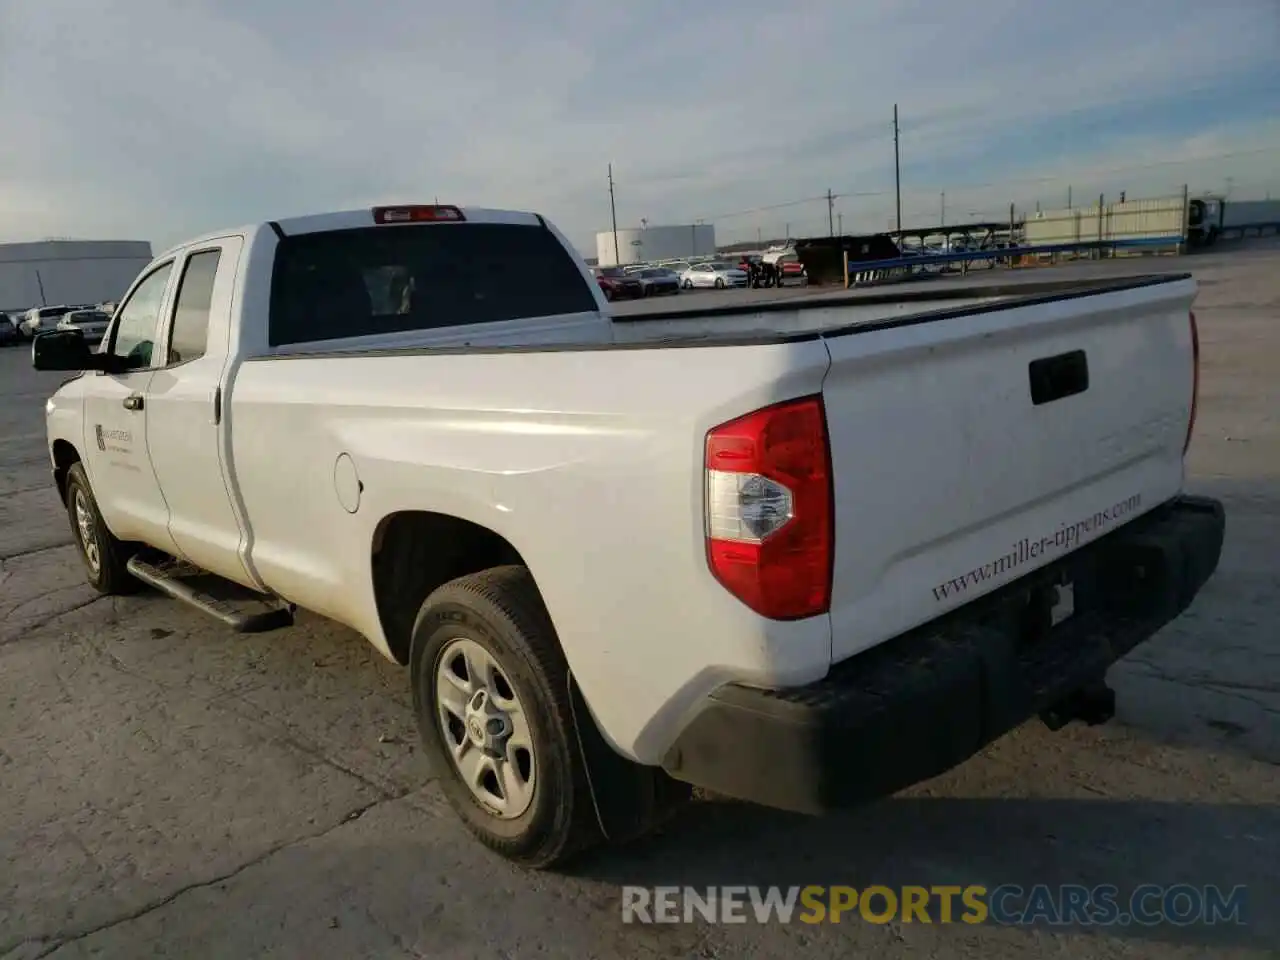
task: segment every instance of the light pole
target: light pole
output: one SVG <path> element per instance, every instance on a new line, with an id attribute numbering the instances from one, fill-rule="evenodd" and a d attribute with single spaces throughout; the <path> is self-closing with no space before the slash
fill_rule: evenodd
<path id="1" fill-rule="evenodd" d="M 608 166 L 608 181 L 610 197 L 612 224 L 613 241 L 615 256 L 615 265 L 620 265 L 620 259 L 617 230 L 616 208 L 615 199 L 614 182 L 612 174 L 612 166 L 610 162 Z"/>

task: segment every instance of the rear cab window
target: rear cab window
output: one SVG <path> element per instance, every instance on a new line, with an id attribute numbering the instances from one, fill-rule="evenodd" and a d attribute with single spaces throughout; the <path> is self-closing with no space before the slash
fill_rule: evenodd
<path id="1" fill-rule="evenodd" d="M 575 259 L 550 230 L 538 225 L 468 223 L 387 225 L 289 235 L 280 239 L 273 264 L 268 343 L 275 346 L 596 311 L 594 287 L 585 282 Z"/>

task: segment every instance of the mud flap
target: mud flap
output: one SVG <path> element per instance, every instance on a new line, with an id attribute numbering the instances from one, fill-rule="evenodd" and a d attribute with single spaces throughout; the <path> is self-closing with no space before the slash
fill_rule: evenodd
<path id="1" fill-rule="evenodd" d="M 570 703 L 575 731 L 599 827 L 609 842 L 621 842 L 641 836 L 692 794 L 688 785 L 672 779 L 661 768 L 644 766 L 619 755 L 607 742 L 597 727 L 579 687 L 571 673 L 568 678 Z"/>

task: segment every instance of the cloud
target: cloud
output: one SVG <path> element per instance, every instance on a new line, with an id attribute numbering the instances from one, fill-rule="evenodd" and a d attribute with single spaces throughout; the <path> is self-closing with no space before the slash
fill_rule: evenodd
<path id="1" fill-rule="evenodd" d="M 715 219 L 721 239 L 822 229 L 827 202 L 776 206 L 834 189 L 846 218 L 879 224 L 892 208 L 892 103 L 901 105 L 905 217 L 932 215 L 946 189 L 957 209 L 1037 200 L 1118 181 L 1106 171 L 1120 166 L 1131 196 L 1194 177 L 1217 189 L 1231 167 L 1237 190 L 1268 187 L 1280 156 L 1280 130 L 1268 123 L 1280 83 L 1280 14 L 1273 0 L 1079 2 L 1053 5 L 999 0 L 963 5 L 917 0 L 680 3 L 664 0 L 638 5 L 562 2 L 382 0 L 375 4 L 222 0 L 9 0 L 0 9 L 0 236 L 143 236 L 161 245 L 204 230 L 298 213 L 417 198 L 538 209 L 555 219 L 585 251 L 609 218 L 606 166 L 613 162 L 622 223 Z"/>

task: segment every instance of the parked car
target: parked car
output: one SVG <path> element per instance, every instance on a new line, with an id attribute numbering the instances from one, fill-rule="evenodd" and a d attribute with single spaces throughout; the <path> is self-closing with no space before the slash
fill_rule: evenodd
<path id="1" fill-rule="evenodd" d="M 602 267 L 594 270 L 598 286 L 608 301 L 624 299 L 636 299 L 644 296 L 644 289 L 638 276 L 627 273 L 625 269 L 620 267 Z"/>
<path id="2" fill-rule="evenodd" d="M 90 344 L 102 341 L 111 319 L 109 315 L 99 310 L 72 310 L 63 315 L 58 322 L 55 329 L 62 330 L 78 330 Z"/>
<path id="3" fill-rule="evenodd" d="M 76 308 L 68 305 L 58 305 L 56 306 L 32 307 L 24 313 L 19 324 L 19 330 L 24 338 L 30 339 L 40 333 L 54 329 L 61 318 L 68 312 Z"/>
<path id="4" fill-rule="evenodd" d="M 561 231 L 534 213 L 414 205 L 289 218 L 198 238 L 162 253 L 131 285 L 97 354 L 76 333 L 46 333 L 31 348 L 36 369 L 98 372 L 65 380 L 44 405 L 51 472 L 90 586 L 108 595 L 145 583 L 240 630 L 287 627 L 300 607 L 348 625 L 407 671 L 428 771 L 469 831 L 490 848 L 521 864 L 547 868 L 604 840 L 639 836 L 698 788 L 809 814 L 851 806 L 941 774 L 1037 714 L 1050 726 L 1108 720 L 1116 707 L 1104 671 L 1184 611 L 1218 565 L 1226 519 L 1217 500 L 1183 495 L 1185 455 L 1196 413 L 1199 358 L 1192 278 L 1177 274 L 918 288 L 894 302 L 839 293 L 798 299 L 775 311 L 750 303 L 672 311 L 643 323 L 615 318 Z M 416 281 L 406 310 L 374 308 L 368 278 L 391 265 Z"/>
<path id="5" fill-rule="evenodd" d="M 5 313 L 0 313 L 0 347 L 16 345 L 21 342 L 21 337 L 15 320 Z"/>
<path id="6" fill-rule="evenodd" d="M 718 288 L 737 287 L 746 287 L 748 278 L 747 273 L 734 265 L 723 261 L 694 264 L 681 275 L 681 283 L 684 289 L 710 287 Z"/>
<path id="7" fill-rule="evenodd" d="M 638 277 L 643 289 L 643 295 L 647 297 L 659 295 L 678 294 L 681 288 L 679 275 L 666 268 L 648 268 L 639 272 Z"/>

